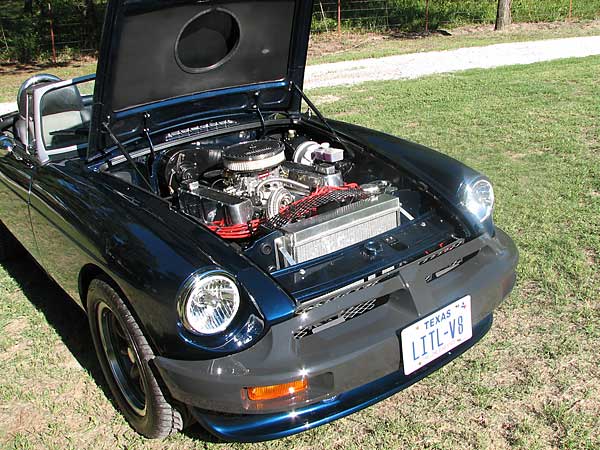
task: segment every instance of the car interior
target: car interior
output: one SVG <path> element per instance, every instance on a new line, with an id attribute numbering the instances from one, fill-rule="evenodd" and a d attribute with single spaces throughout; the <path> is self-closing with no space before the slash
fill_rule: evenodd
<path id="1" fill-rule="evenodd" d="M 41 105 L 42 127 L 44 143 L 48 150 L 87 143 L 91 116 L 91 97 L 87 98 L 83 97 L 76 85 L 72 85 L 48 92 L 42 99 Z"/>
<path id="2" fill-rule="evenodd" d="M 50 91 L 43 96 L 41 103 L 42 135 L 46 150 L 53 150 L 85 144 L 88 140 L 93 95 L 82 95 L 77 85 L 70 85 Z M 24 82 L 19 91 L 17 100 L 19 113 L 14 123 L 15 136 L 25 145 L 29 145 L 30 136 L 34 136 L 34 130 L 30 122 L 28 134 L 27 103 L 31 90 L 49 83 L 56 83 L 63 80 L 53 75 L 43 74 L 31 78 Z"/>

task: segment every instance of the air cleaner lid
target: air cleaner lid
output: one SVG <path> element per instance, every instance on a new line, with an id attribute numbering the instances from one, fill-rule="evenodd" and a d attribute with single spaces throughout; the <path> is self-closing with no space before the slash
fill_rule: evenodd
<path id="1" fill-rule="evenodd" d="M 234 171 L 242 171 L 244 172 L 265 170 L 276 166 L 285 161 L 285 148 L 283 142 L 272 140 L 262 140 L 258 141 L 245 142 L 227 147 L 223 152 L 223 163 L 226 169 Z"/>

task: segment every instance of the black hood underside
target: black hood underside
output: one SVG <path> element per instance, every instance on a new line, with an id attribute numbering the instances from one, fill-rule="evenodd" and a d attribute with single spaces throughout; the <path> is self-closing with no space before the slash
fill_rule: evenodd
<path id="1" fill-rule="evenodd" d="M 197 2 L 176 6 L 142 2 L 128 2 L 124 8 L 118 45 L 113 54 L 114 58 L 112 78 L 108 92 L 113 112 L 189 94 L 267 82 L 284 80 L 287 76 L 292 34 L 295 2 L 291 0 L 260 0 L 249 2 Z"/>
<path id="2" fill-rule="evenodd" d="M 133 115 L 143 118 L 146 112 L 152 110 L 155 117 L 157 110 L 192 101 L 200 110 L 218 115 L 225 111 L 233 96 L 239 93 L 252 93 L 263 108 L 278 111 L 290 111 L 300 106 L 290 93 L 292 83 L 302 87 L 312 12 L 312 0 L 109 0 L 104 27 L 95 88 L 92 133 L 88 158 L 99 152 L 108 143 L 102 134 L 106 122 L 118 137 L 124 134 L 117 130 L 128 127 L 131 134 L 136 131 L 120 121 Z M 243 100 L 241 108 L 252 108 Z"/>

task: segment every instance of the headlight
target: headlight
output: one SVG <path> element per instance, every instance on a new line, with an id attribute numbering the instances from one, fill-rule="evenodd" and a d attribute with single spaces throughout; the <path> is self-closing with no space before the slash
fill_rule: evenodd
<path id="1" fill-rule="evenodd" d="M 492 215 L 494 204 L 494 192 L 491 183 L 485 179 L 480 179 L 475 182 L 466 186 L 463 195 L 463 204 L 469 212 L 471 212 L 481 223 Z"/>
<path id="2" fill-rule="evenodd" d="M 186 283 L 179 296 L 179 313 L 183 323 L 188 330 L 198 334 L 211 335 L 224 331 L 232 322 L 240 306 L 240 297 L 239 290 L 231 275 L 222 271 L 211 271 L 203 274 L 193 275 Z"/>

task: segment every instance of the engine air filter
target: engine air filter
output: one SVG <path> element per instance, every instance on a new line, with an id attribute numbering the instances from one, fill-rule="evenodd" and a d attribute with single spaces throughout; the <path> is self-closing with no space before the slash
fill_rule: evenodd
<path id="1" fill-rule="evenodd" d="M 233 145 L 224 150 L 222 155 L 224 167 L 230 171 L 239 172 L 257 172 L 273 168 L 285 161 L 285 148 L 282 142 L 271 140 L 262 140 L 242 143 Z"/>

